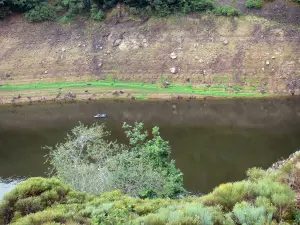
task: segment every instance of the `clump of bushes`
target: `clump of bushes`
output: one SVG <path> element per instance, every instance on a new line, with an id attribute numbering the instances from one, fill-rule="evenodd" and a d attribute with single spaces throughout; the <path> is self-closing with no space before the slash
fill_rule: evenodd
<path id="1" fill-rule="evenodd" d="M 56 16 L 56 8 L 46 3 L 40 3 L 32 9 L 26 12 L 25 14 L 25 18 L 31 22 L 40 22 L 50 20 L 54 20 Z"/>
<path id="2" fill-rule="evenodd" d="M 103 11 L 98 9 L 98 6 L 95 4 L 93 4 L 91 10 L 91 18 L 94 20 L 100 21 L 104 20 L 104 18 L 105 16 Z"/>
<path id="3" fill-rule="evenodd" d="M 261 0 L 246 0 L 246 7 L 249 8 L 253 8 L 258 9 L 262 7 L 262 3 Z"/>
<path id="4" fill-rule="evenodd" d="M 215 15 L 230 16 L 238 16 L 239 14 L 238 10 L 235 8 L 231 6 L 227 5 L 225 6 L 219 6 L 215 7 L 215 10 L 214 8 L 213 12 Z"/>
<path id="5" fill-rule="evenodd" d="M 123 145 L 116 142 L 106 141 L 109 134 L 105 129 L 104 125 L 99 125 L 95 124 L 89 128 L 81 124 L 73 129 L 71 134 L 67 136 L 67 141 L 52 148 L 48 148 L 50 153 L 48 158 L 54 169 L 55 175 L 61 179 L 73 189 L 93 194 L 97 194 L 118 189 L 130 195 L 144 197 L 172 197 L 185 192 L 183 185 L 183 175 L 175 166 L 175 162 L 169 159 L 170 149 L 168 142 L 163 140 L 160 135 L 158 126 L 152 129 L 152 138 L 148 139 L 148 133 L 143 128 L 143 123 L 136 123 L 133 127 L 125 123 L 123 127 L 129 140 L 129 145 Z"/>
<path id="6" fill-rule="evenodd" d="M 272 220 L 273 216 L 273 213 L 268 211 L 264 206 L 255 206 L 247 202 L 242 202 L 236 204 L 233 209 L 231 216 L 236 223 L 241 224 L 250 224 L 261 225 L 270 224 Z"/>
<path id="7" fill-rule="evenodd" d="M 183 0 L 180 2 L 181 10 L 184 14 L 187 14 L 191 12 L 200 12 L 208 10 L 213 10 L 215 6 L 214 2 L 211 0 L 200 0 L 202 1 L 195 0 L 185 1 Z"/>
<path id="8" fill-rule="evenodd" d="M 58 10 L 65 11 L 63 10 L 67 11 L 66 15 L 64 15 L 70 18 L 73 17 L 78 14 L 82 13 L 89 10 L 90 9 L 86 8 L 85 3 L 87 1 L 81 0 L 57 0 L 56 3 L 56 7 L 60 9 Z"/>
<path id="9" fill-rule="evenodd" d="M 1 203 L 0 212 L 0 221 L 2 221 L 6 224 L 11 221 L 23 216 L 40 211 L 53 204 L 54 202 L 59 203 L 64 201 L 67 194 L 70 190 L 67 186 L 63 184 L 57 179 L 51 178 L 52 179 L 36 178 L 31 178 L 26 181 L 21 183 L 12 191 L 5 196 Z"/>
<path id="10" fill-rule="evenodd" d="M 185 14 L 192 12 L 213 11 L 214 10 L 217 15 L 233 16 L 238 14 L 237 10 L 229 6 L 221 6 L 217 7 L 212 0 L 175 0 L 171 1 L 159 0 L 123 0 L 125 1 L 107 0 L 99 1 L 95 0 L 91 1 L 83 0 L 56 0 L 54 5 L 38 0 L 0 0 L 0 18 L 6 16 L 9 11 L 9 5 L 13 8 L 26 13 L 25 16 L 30 21 L 35 22 L 39 22 L 47 20 L 52 20 L 55 16 L 57 10 L 65 17 L 64 21 L 72 19 L 75 16 L 81 14 L 89 13 L 92 20 L 103 20 L 105 11 L 119 3 L 123 3 L 129 7 L 129 11 L 134 15 L 143 16 L 153 14 L 160 16 L 167 16 L 176 12 L 182 12 Z"/>

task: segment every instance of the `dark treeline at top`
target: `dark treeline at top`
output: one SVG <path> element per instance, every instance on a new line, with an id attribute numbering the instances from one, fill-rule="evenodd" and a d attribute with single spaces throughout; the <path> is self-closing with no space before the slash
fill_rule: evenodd
<path id="1" fill-rule="evenodd" d="M 95 20 L 103 20 L 105 11 L 119 4 L 124 4 L 130 8 L 132 12 L 144 15 L 155 14 L 159 16 L 166 16 L 176 12 L 181 12 L 185 14 L 192 12 L 199 12 L 204 11 L 213 12 L 220 15 L 224 15 L 233 16 L 238 14 L 237 10 L 229 6 L 217 7 L 212 0 L 56 0 L 52 1 L 42 0 L 0 0 L 0 18 L 4 18 L 12 12 L 24 12 L 26 18 L 30 21 L 36 21 L 34 22 L 49 20 L 54 20 L 58 14 L 63 16 L 61 18 L 68 19 L 80 14 L 85 14 L 90 13 L 91 18 Z"/>

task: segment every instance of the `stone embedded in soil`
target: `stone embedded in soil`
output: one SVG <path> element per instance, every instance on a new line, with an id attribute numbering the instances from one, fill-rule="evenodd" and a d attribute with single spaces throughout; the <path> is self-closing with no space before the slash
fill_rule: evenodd
<path id="1" fill-rule="evenodd" d="M 116 39 L 113 44 L 114 47 L 119 46 L 121 44 L 122 40 L 123 39 Z"/>
<path id="2" fill-rule="evenodd" d="M 270 63 L 270 61 L 268 60 L 266 60 L 266 65 L 269 65 Z"/>
<path id="3" fill-rule="evenodd" d="M 173 74 L 176 74 L 177 71 L 175 67 L 171 67 L 173 68 L 170 68 L 170 72 Z"/>
<path id="4" fill-rule="evenodd" d="M 173 51 L 170 55 L 171 60 L 172 59 L 176 59 L 177 57 L 175 53 Z"/>
<path id="5" fill-rule="evenodd" d="M 226 45 L 230 42 L 228 40 L 224 40 L 223 43 L 225 45 Z"/>
<path id="6" fill-rule="evenodd" d="M 47 70 L 43 73 L 47 74 L 49 72 Z M 42 77 L 41 76 L 41 78 L 42 78 Z"/>
<path id="7" fill-rule="evenodd" d="M 67 51 L 66 50 L 63 46 L 62 51 L 63 52 Z"/>

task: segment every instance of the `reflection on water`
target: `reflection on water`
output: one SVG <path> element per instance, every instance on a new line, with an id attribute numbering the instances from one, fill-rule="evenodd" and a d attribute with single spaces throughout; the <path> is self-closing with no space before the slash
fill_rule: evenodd
<path id="1" fill-rule="evenodd" d="M 2 199 L 4 195 L 10 191 L 21 181 L 23 180 L 20 178 L 14 177 L 16 178 L 5 179 L 1 179 L 0 177 L 0 200 Z"/>
<path id="2" fill-rule="evenodd" d="M 123 121 L 131 122 L 138 121 L 143 121 L 148 129 L 154 125 L 160 126 L 162 137 L 169 141 L 172 148 L 172 156 L 176 161 L 177 166 L 183 171 L 185 186 L 190 191 L 206 193 L 220 183 L 239 180 L 244 178 L 246 169 L 254 166 L 266 168 L 276 161 L 289 155 L 300 148 L 300 109 L 299 98 L 291 99 L 246 99 L 193 101 L 139 102 L 113 102 L 115 101 L 65 104 L 41 105 L 35 105 L 19 107 L 0 107 L 0 177 L 5 178 L 13 176 L 27 177 L 34 176 L 44 176 L 47 169 L 44 156 L 47 152 L 40 146 L 53 145 L 64 140 L 66 133 L 81 121 L 88 125 L 96 121 L 93 117 L 96 113 L 108 113 L 108 118 L 104 120 L 107 126 L 112 132 L 112 139 L 117 139 L 126 142 L 121 125 Z M 1 193 L 6 192 L 13 184 L 4 185 L 0 183 Z"/>

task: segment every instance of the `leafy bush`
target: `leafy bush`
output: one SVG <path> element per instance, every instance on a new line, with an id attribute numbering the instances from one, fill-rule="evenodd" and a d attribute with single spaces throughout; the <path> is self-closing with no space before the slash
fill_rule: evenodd
<path id="1" fill-rule="evenodd" d="M 246 0 L 246 7 L 249 8 L 255 8 L 257 9 L 262 7 L 262 3 L 261 0 Z"/>
<path id="2" fill-rule="evenodd" d="M 160 208 L 156 213 L 151 213 L 143 217 L 138 218 L 135 222 L 138 224 L 173 224 L 202 225 L 227 224 L 225 218 L 220 208 L 216 207 L 206 207 L 201 204 L 189 203 L 185 203 L 187 204 L 183 204 L 169 205 L 170 206 Z"/>
<path id="3" fill-rule="evenodd" d="M 99 10 L 97 5 L 95 4 L 93 4 L 91 10 L 91 17 L 93 20 L 97 20 L 100 21 L 104 20 L 104 12 L 101 10 Z"/>
<path id="4" fill-rule="evenodd" d="M 252 181 L 256 181 L 263 178 L 265 175 L 266 177 L 266 171 L 262 170 L 264 169 L 254 167 L 254 168 L 249 169 L 247 170 L 247 174 L 248 178 Z"/>
<path id="5" fill-rule="evenodd" d="M 0 205 L 0 222 L 3 221 L 2 225 L 3 224 L 7 224 L 13 219 L 14 215 L 20 215 L 24 216 L 32 213 L 40 211 L 51 205 L 55 203 L 59 203 L 65 201 L 66 196 L 70 189 L 58 180 L 53 178 L 52 179 L 36 178 L 31 178 L 26 181 L 22 182 L 12 191 L 4 196 L 3 200 Z"/>
<path id="6" fill-rule="evenodd" d="M 81 124 L 72 130 L 72 134 L 67 136 L 67 141 L 50 149 L 49 159 L 55 170 L 55 174 L 71 187 L 77 190 L 95 194 L 102 193 L 111 190 L 120 189 L 125 193 L 147 197 L 164 196 L 172 197 L 184 191 L 182 174 L 175 166 L 174 161 L 169 161 L 170 149 L 169 144 L 160 137 L 158 127 L 154 127 L 152 131 L 152 139 L 148 139 L 148 133 L 144 131 L 142 123 L 136 123 L 134 127 L 124 124 L 125 133 L 129 139 L 129 146 L 121 145 L 116 142 L 109 142 L 104 139 L 110 134 L 105 129 L 103 125 L 94 125 L 90 127 L 86 127 Z"/>
<path id="7" fill-rule="evenodd" d="M 214 189 L 214 191 L 208 195 L 203 197 L 204 203 L 211 205 L 217 205 L 219 204 L 224 206 L 228 210 L 232 209 L 234 205 L 238 202 L 240 202 L 247 198 L 249 198 L 253 196 L 254 192 L 252 183 L 251 183 L 247 181 L 241 181 L 243 182 L 239 182 L 222 184 Z"/>
<path id="8" fill-rule="evenodd" d="M 213 13 L 217 15 L 228 16 L 238 16 L 239 14 L 238 10 L 237 9 L 227 5 L 225 6 L 217 6 L 213 11 Z"/>
<path id="9" fill-rule="evenodd" d="M 56 16 L 56 12 L 55 7 L 52 6 L 46 3 L 40 3 L 39 5 L 35 6 L 36 7 L 30 10 L 25 13 L 25 18 L 31 22 L 40 22 L 50 20 L 54 20 Z"/>
<path id="10" fill-rule="evenodd" d="M 78 14 L 83 12 L 86 8 L 83 0 L 57 0 L 56 6 L 67 9 L 67 17 L 72 17 Z"/>
<path id="11" fill-rule="evenodd" d="M 186 14 L 194 11 L 199 12 L 201 12 L 207 10 L 213 10 L 215 6 L 212 0 L 181 0 L 180 3 L 181 8 L 182 12 Z"/>
<path id="12" fill-rule="evenodd" d="M 233 209 L 233 213 L 236 220 L 237 220 L 238 224 L 257 225 L 263 225 L 268 224 L 271 222 L 272 218 L 272 211 L 271 213 L 267 211 L 267 209 L 262 206 L 256 207 L 246 202 L 242 202 L 236 204 Z"/>

